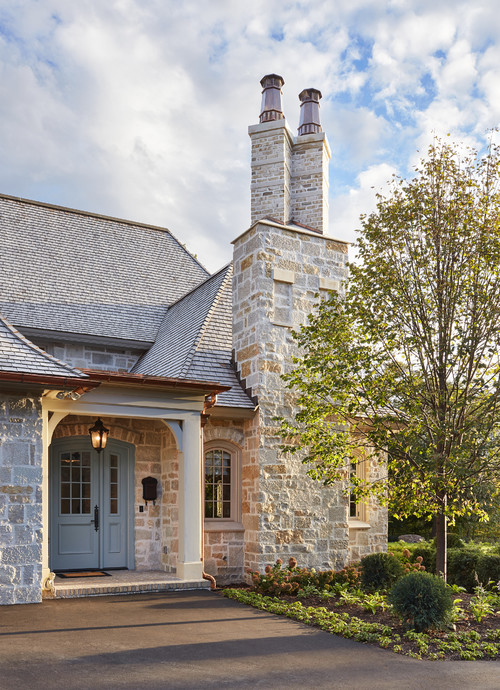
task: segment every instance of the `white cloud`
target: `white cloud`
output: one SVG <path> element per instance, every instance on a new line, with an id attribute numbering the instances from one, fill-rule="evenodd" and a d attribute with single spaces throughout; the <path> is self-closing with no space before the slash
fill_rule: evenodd
<path id="1" fill-rule="evenodd" d="M 214 271 L 231 256 L 230 242 L 249 222 L 249 144 L 246 127 L 258 121 L 261 76 L 272 71 L 285 77 L 284 108 L 292 129 L 297 128 L 299 113 L 297 94 L 306 86 L 315 86 L 323 91 L 322 117 L 334 151 L 332 197 L 335 233 L 350 237 L 360 212 L 372 209 L 371 184 L 411 166 L 416 148 L 428 142 L 431 131 L 449 131 L 468 140 L 479 141 L 485 129 L 500 120 L 500 98 L 497 85 L 499 19 L 494 0 L 440 0 L 401 0 L 377 4 L 371 0 L 265 1 L 242 3 L 226 0 L 179 2 L 175 0 L 83 0 L 75 4 L 62 0 L 13 0 L 0 6 L 0 191 L 167 226 Z"/>

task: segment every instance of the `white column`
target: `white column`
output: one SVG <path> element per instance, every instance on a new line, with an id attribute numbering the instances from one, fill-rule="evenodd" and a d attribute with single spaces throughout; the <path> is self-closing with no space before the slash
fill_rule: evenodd
<path id="1" fill-rule="evenodd" d="M 177 567 L 177 576 L 183 579 L 202 579 L 202 573 L 203 569 L 201 547 L 202 511 L 201 450 L 201 420 L 199 412 L 185 418 L 184 425 L 184 450 L 179 463 L 179 553 Z"/>
<path id="2" fill-rule="evenodd" d="M 48 412 L 42 407 L 42 583 L 50 573 L 49 566 L 48 545 L 49 533 L 49 447 L 50 441 Z"/>

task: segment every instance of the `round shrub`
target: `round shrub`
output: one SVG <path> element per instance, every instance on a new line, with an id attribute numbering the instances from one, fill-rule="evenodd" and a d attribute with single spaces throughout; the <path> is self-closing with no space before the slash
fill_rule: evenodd
<path id="1" fill-rule="evenodd" d="M 484 555 L 480 556 L 477 562 L 477 575 L 481 584 L 487 586 L 490 581 L 496 583 L 500 581 L 500 556 L 494 555 Z"/>
<path id="2" fill-rule="evenodd" d="M 449 621 L 453 605 L 452 593 L 443 580 L 437 576 L 426 572 L 412 572 L 397 581 L 391 589 L 388 599 L 392 605 L 396 614 L 406 626 L 418 632 L 423 632 L 432 627 L 441 627 Z"/>
<path id="3" fill-rule="evenodd" d="M 386 553 L 375 553 L 364 557 L 361 561 L 361 583 L 363 588 L 367 591 L 388 589 L 405 573 L 401 562 L 396 556 Z"/>

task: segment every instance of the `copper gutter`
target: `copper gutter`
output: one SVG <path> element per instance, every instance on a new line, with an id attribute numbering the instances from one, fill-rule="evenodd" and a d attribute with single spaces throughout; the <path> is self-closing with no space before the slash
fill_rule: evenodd
<path id="1" fill-rule="evenodd" d="M 217 382 L 174 378 L 136 374 L 87 369 L 79 369 L 90 378 L 87 380 L 95 384 L 108 383 L 133 384 L 156 386 L 178 389 L 190 390 L 202 392 L 209 390 L 211 396 L 230 390 L 230 386 L 223 386 Z"/>
<path id="2" fill-rule="evenodd" d="M 25 383 L 30 383 L 55 387 L 69 387 L 74 388 L 79 387 L 83 384 L 86 386 L 95 387 L 100 384 L 91 382 L 85 377 L 70 377 L 47 375 L 34 374 L 17 372 L 12 372 L 0 371 L 0 381 L 7 381 Z"/>

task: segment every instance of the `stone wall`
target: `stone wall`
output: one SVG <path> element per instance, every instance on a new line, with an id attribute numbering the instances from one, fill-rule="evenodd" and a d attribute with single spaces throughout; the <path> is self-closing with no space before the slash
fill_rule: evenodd
<path id="1" fill-rule="evenodd" d="M 42 431 L 41 400 L 39 396 L 27 392 L 23 394 L 10 394 L 0 393 L 0 604 L 36 603 L 41 601 L 42 555 Z"/>
<path id="2" fill-rule="evenodd" d="M 310 134 L 294 137 L 285 119 L 261 123 L 248 128 L 252 144 L 251 163 L 251 223 L 267 217 L 284 224 L 293 221 L 307 226 L 321 233 L 326 233 L 328 229 L 328 169 L 331 153 L 325 133 Z"/>
<path id="3" fill-rule="evenodd" d="M 218 584 L 224 584 L 242 582 L 244 578 L 245 554 L 245 526 L 248 522 L 247 510 L 248 502 L 243 499 L 246 495 L 244 486 L 245 482 L 244 475 L 248 460 L 248 438 L 246 432 L 247 420 L 237 420 L 210 418 L 203 431 L 204 444 L 220 441 L 228 444 L 233 448 L 235 460 L 240 464 L 232 478 L 238 483 L 235 499 L 237 512 L 234 521 L 217 524 L 216 520 L 205 520 L 204 527 L 204 570 L 215 577 Z"/>
<path id="4" fill-rule="evenodd" d="M 290 326 L 297 327 L 304 323 L 316 304 L 316 294 L 322 285 L 339 283 L 346 275 L 347 245 L 319 235 L 287 229 L 271 223 L 260 223 L 236 240 L 234 249 L 233 318 L 233 340 L 237 365 L 245 384 L 259 400 L 259 416 L 251 430 L 253 447 L 247 466 L 247 521 L 245 528 L 246 560 L 251 567 L 261 569 L 279 556 L 286 562 L 290 556 L 296 557 L 300 564 L 322 568 L 341 568 L 348 559 L 348 542 L 347 501 L 341 486 L 326 488 L 306 476 L 306 470 L 299 457 L 284 457 L 278 448 L 281 442 L 274 417 L 291 415 L 294 403 L 293 395 L 283 385 L 280 375 L 289 369 L 293 355 L 298 354 Z M 276 294 L 283 307 L 283 290 L 275 290 L 275 282 L 287 284 L 289 293 L 289 313 L 276 312 Z"/>
<path id="5" fill-rule="evenodd" d="M 49 341 L 37 339 L 32 339 L 37 345 L 48 353 L 69 365 L 78 368 L 85 368 L 112 371 L 130 371 L 142 354 L 143 350 L 128 349 L 100 346 L 91 344 L 71 343 L 60 341 Z"/>

